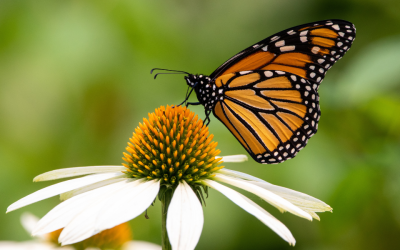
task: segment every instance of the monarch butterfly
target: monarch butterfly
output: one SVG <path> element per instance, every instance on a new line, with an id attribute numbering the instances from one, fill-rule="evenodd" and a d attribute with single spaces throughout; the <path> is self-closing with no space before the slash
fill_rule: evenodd
<path id="1" fill-rule="evenodd" d="M 211 112 L 226 126 L 252 157 L 257 162 L 265 164 L 276 164 L 292 158 L 306 145 L 310 137 L 317 132 L 320 115 L 318 88 L 326 73 L 349 49 L 354 41 L 356 28 L 352 23 L 342 20 L 324 20 L 290 28 L 275 34 L 249 47 L 235 55 L 215 70 L 210 76 L 189 74 L 183 71 L 174 71 L 187 74 L 185 79 L 191 90 L 186 96 L 185 103 L 194 89 L 199 102 L 195 103 L 187 103 L 193 105 L 204 105 L 206 114 L 206 120 L 210 121 L 209 116 Z"/>

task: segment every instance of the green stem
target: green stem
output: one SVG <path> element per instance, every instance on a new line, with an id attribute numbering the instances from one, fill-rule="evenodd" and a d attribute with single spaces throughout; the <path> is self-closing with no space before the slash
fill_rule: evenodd
<path id="1" fill-rule="evenodd" d="M 168 208 L 172 198 L 173 192 L 171 189 L 168 189 L 164 194 L 161 201 L 162 207 L 162 250 L 171 250 L 172 248 L 170 244 L 167 232 L 166 223 L 167 218 L 167 214 Z"/>

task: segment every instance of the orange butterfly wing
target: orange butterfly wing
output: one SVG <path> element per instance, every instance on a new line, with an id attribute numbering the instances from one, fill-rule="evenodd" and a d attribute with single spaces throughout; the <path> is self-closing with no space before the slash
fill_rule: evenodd
<path id="1" fill-rule="evenodd" d="M 340 20 L 330 20 L 298 26 L 278 33 L 244 50 L 231 58 L 210 75 L 216 86 L 224 90 L 224 98 L 216 103 L 213 113 L 232 133 L 246 149 L 255 160 L 261 163 L 278 163 L 294 157 L 307 143 L 309 138 L 316 133 L 320 116 L 318 88 L 328 69 L 345 54 L 350 47 L 355 37 L 355 29 L 353 24 Z"/>

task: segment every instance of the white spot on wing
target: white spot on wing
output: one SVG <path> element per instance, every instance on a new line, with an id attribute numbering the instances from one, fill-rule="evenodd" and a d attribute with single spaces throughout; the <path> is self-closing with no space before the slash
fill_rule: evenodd
<path id="1" fill-rule="evenodd" d="M 274 74 L 270 71 L 265 71 L 264 73 L 266 77 L 272 77 L 273 75 Z"/>
<path id="2" fill-rule="evenodd" d="M 340 28 L 338 24 L 334 24 L 336 25 L 332 25 L 332 28 L 336 30 L 340 30 Z"/>
<path id="3" fill-rule="evenodd" d="M 320 48 L 316 46 L 315 46 L 311 49 L 312 53 L 317 54 L 320 50 Z"/>
<path id="4" fill-rule="evenodd" d="M 300 36 L 306 36 L 308 32 L 308 30 L 307 30 L 300 32 Z"/>
<path id="5" fill-rule="evenodd" d="M 294 30 L 291 30 L 287 32 L 289 35 L 292 35 L 296 33 Z"/>
<path id="6" fill-rule="evenodd" d="M 293 45 L 291 46 L 285 46 L 280 48 L 281 52 L 291 51 L 295 50 L 295 46 Z"/>
<path id="7" fill-rule="evenodd" d="M 271 42 L 278 40 L 280 37 L 279 36 L 275 36 L 271 38 Z"/>
<path id="8" fill-rule="evenodd" d="M 276 42 L 275 45 L 277 47 L 281 47 L 285 45 L 285 41 L 283 40 Z"/>
<path id="9" fill-rule="evenodd" d="M 300 39 L 301 43 L 302 41 L 303 43 L 308 41 L 308 38 L 304 36 L 301 36 Z"/>

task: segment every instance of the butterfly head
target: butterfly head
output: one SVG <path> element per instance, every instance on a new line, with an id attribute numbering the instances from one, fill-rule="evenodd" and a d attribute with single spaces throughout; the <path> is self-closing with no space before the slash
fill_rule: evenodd
<path id="1" fill-rule="evenodd" d="M 210 78 L 208 76 L 202 75 L 196 75 L 190 74 L 187 76 L 185 76 L 185 79 L 189 87 L 191 87 L 197 89 L 202 88 L 207 84 L 210 82 Z"/>
<path id="2" fill-rule="evenodd" d="M 216 87 L 209 76 L 201 75 L 196 75 L 189 74 L 189 75 L 184 77 L 189 87 L 193 88 L 196 94 L 199 101 L 207 110 L 211 110 L 215 104 L 215 100 L 213 100 L 217 97 L 215 95 Z"/>

